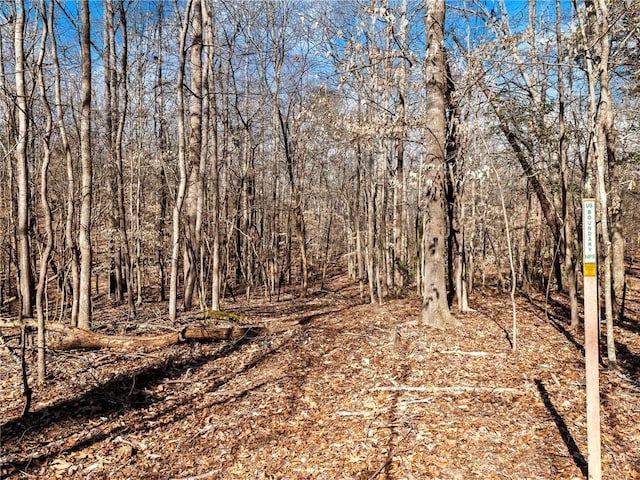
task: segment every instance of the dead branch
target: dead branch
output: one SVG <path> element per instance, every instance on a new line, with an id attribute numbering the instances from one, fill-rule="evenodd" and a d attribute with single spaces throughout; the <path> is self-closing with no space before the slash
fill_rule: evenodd
<path id="1" fill-rule="evenodd" d="M 62 334 L 62 338 L 51 343 L 51 348 L 55 350 L 94 349 L 99 349 L 103 348 L 121 351 L 126 351 L 141 348 L 151 348 L 164 347 L 184 342 L 188 340 L 203 341 L 212 341 L 237 340 L 247 336 L 257 336 L 267 333 L 268 329 L 262 326 L 231 326 L 195 327 L 187 326 L 180 330 L 157 335 L 142 336 L 122 335 L 114 335 L 98 333 L 57 323 L 49 323 L 46 327 L 48 331 Z M 0 328 L 9 328 L 36 327 L 35 321 L 29 319 L 22 321 L 4 321 L 0 323 Z"/>
<path id="2" fill-rule="evenodd" d="M 2 304 L 3 306 L 12 303 L 18 299 L 18 296 L 12 296 L 12 297 L 5 299 Z"/>

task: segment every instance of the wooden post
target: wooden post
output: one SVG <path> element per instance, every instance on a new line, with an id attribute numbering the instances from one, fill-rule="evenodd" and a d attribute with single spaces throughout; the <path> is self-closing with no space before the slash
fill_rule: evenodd
<path id="1" fill-rule="evenodd" d="M 599 343 L 598 308 L 597 253 L 595 199 L 583 199 L 583 257 L 585 346 L 586 382 L 587 434 L 588 444 L 588 480 L 601 480 L 601 446 L 600 423 L 599 374 Z"/>

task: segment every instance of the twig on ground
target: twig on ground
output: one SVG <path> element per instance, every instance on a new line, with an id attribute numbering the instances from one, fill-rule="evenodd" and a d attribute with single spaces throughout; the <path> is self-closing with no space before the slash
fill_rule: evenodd
<path id="1" fill-rule="evenodd" d="M 456 394 L 457 393 L 471 392 L 490 393 L 507 393 L 519 395 L 526 394 L 529 388 L 523 389 L 504 387 L 467 386 L 448 386 L 440 387 L 434 386 L 426 387 L 404 386 L 379 386 L 371 389 L 371 391 L 400 391 L 413 392 L 436 393 L 440 392 Z"/>
<path id="2" fill-rule="evenodd" d="M 468 351 L 470 352 L 458 350 L 453 349 L 455 350 L 443 350 L 437 351 L 437 353 L 446 354 L 463 355 L 480 357 L 483 356 L 487 356 L 490 354 L 487 352 L 479 351 L 473 352 L 475 351 Z"/>
<path id="3" fill-rule="evenodd" d="M 213 477 L 218 473 L 214 470 L 207 472 L 199 475 L 186 477 L 178 477 L 172 478 L 169 480 L 203 480 L 211 478 L 215 478 Z"/>
<path id="4" fill-rule="evenodd" d="M 368 477 L 368 480 L 373 480 L 384 471 L 393 460 L 395 455 L 400 452 L 404 452 L 405 450 L 400 451 L 399 446 L 403 444 L 406 439 L 411 432 L 409 429 L 399 440 L 398 445 L 396 445 L 390 450 L 381 466 L 372 475 Z"/>

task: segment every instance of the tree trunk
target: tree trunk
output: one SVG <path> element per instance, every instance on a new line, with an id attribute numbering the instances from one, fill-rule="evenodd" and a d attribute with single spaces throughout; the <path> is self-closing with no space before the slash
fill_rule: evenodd
<path id="1" fill-rule="evenodd" d="M 449 288 L 448 297 L 449 305 L 457 304 L 458 312 L 466 312 L 470 310 L 468 303 L 465 256 L 463 207 L 462 202 L 464 179 L 464 164 L 465 152 L 461 151 L 462 145 L 460 130 L 460 113 L 458 104 L 454 101 L 455 85 L 447 62 L 446 69 L 447 86 L 445 95 L 446 109 L 446 114 L 445 118 L 447 123 L 446 134 L 445 161 L 444 165 L 445 173 L 445 183 L 444 187 L 448 225 L 447 257 L 449 280 Z"/>
<path id="2" fill-rule="evenodd" d="M 45 321 L 47 273 L 54 242 L 54 236 L 52 224 L 52 217 L 48 191 L 48 178 L 51 155 L 50 143 L 53 130 L 53 120 L 52 111 L 46 93 L 43 65 L 47 40 L 49 32 L 53 32 L 53 20 L 54 0 L 49 1 L 48 11 L 44 0 L 41 1 L 41 13 L 44 26 L 37 64 L 37 79 L 46 119 L 46 124 L 42 141 L 43 153 L 43 158 L 40 171 L 40 198 L 45 234 L 45 244 L 40 257 L 40 268 L 35 300 L 38 329 L 37 334 L 37 365 L 38 381 L 41 385 L 45 383 L 46 375 L 46 356 Z"/>
<path id="3" fill-rule="evenodd" d="M 71 292 L 72 297 L 71 304 L 71 310 L 69 314 L 71 326 L 77 326 L 78 321 L 80 281 L 79 268 L 79 254 L 74 234 L 75 216 L 75 184 L 73 162 L 73 157 L 65 125 L 61 85 L 62 81 L 62 73 L 59 60 L 56 35 L 52 34 L 50 38 L 52 59 L 54 67 L 54 83 L 55 107 L 57 122 L 57 126 L 64 155 L 67 181 L 65 222 L 64 231 L 64 249 L 70 259 L 69 264 Z M 66 288 L 66 275 L 62 277 L 61 282 L 64 299 Z M 53 18 L 49 19 L 49 29 L 53 33 Z M 64 308 L 64 303 L 61 309 L 61 315 Z M 50 17 L 55 13 L 51 10 Z"/>
<path id="4" fill-rule="evenodd" d="M 91 53 L 91 33 L 89 0 L 81 0 L 81 21 L 82 25 L 81 38 L 81 60 L 82 68 L 80 141 L 82 174 L 81 179 L 81 200 L 80 223 L 78 241 L 80 252 L 80 285 L 78 323 L 78 327 L 89 330 L 91 326 L 91 278 L 92 260 L 91 227 L 93 184 L 91 149 L 91 104 L 92 100 L 91 93 L 91 76 L 92 72 Z"/>
<path id="5" fill-rule="evenodd" d="M 193 0 L 192 10 L 193 14 L 190 21 L 192 32 L 190 47 L 190 59 L 189 63 L 190 81 L 189 140 L 188 168 L 190 172 L 185 201 L 185 240 L 183 258 L 184 282 L 185 280 L 183 304 L 185 309 L 190 309 L 193 304 L 194 295 L 198 290 L 198 272 L 201 232 L 202 198 L 204 194 L 203 180 L 204 170 L 201 164 L 203 158 L 202 153 L 203 84 L 202 79 L 202 5 L 201 0 Z"/>
<path id="6" fill-rule="evenodd" d="M 622 230 L 622 216 L 620 212 L 612 217 L 613 230 L 612 235 L 612 253 L 613 289 L 615 297 L 615 305 L 618 310 L 615 317 L 622 318 L 624 314 L 622 310 L 626 278 L 625 255 L 625 239 Z"/>
<path id="7" fill-rule="evenodd" d="M 374 152 L 370 151 L 374 148 L 370 145 L 365 155 L 367 155 L 369 160 L 365 171 L 369 181 L 368 188 L 368 196 L 365 191 L 366 204 L 367 232 L 365 248 L 366 270 L 368 282 L 370 303 L 375 303 L 376 299 L 376 265 L 375 261 L 376 257 L 376 214 L 375 210 L 377 189 L 375 177 L 375 165 Z"/>
<path id="8" fill-rule="evenodd" d="M 164 248 L 166 232 L 165 233 L 168 205 L 168 189 L 165 168 L 166 152 L 168 143 L 167 139 L 165 111 L 165 97 L 163 93 L 163 89 L 158 87 L 164 84 L 163 57 L 163 46 L 164 1 L 159 1 L 158 6 L 158 18 L 157 31 L 158 47 L 156 53 L 158 60 L 156 70 L 156 87 L 154 91 L 156 96 L 154 104 L 155 108 L 154 112 L 156 127 L 155 134 L 156 158 L 160 163 L 158 195 L 159 213 L 156 224 L 157 238 L 157 247 L 156 256 L 158 265 L 160 290 L 159 301 L 166 301 L 166 276 L 165 253 Z"/>
<path id="9" fill-rule="evenodd" d="M 561 206 L 563 223 L 564 253 L 564 268 L 567 281 L 568 292 L 570 303 L 570 325 L 572 329 L 577 329 L 579 322 L 577 288 L 577 260 L 573 248 L 575 242 L 575 218 L 570 203 L 568 156 L 568 150 L 565 119 L 565 98 L 564 75 L 562 56 L 563 48 L 562 37 L 560 0 L 556 0 L 556 25 L 555 23 L 558 58 L 557 76 L 558 104 L 558 154 L 560 162 L 561 188 Z"/>
<path id="10" fill-rule="evenodd" d="M 189 27 L 189 20 L 193 1 L 189 0 L 185 8 L 185 13 L 181 30 L 179 52 L 177 81 L 176 85 L 177 97 L 178 151 L 179 182 L 172 214 L 172 246 L 170 280 L 169 311 L 169 317 L 171 321 L 175 321 L 177 316 L 178 267 L 180 248 L 180 225 L 181 215 L 187 184 L 185 131 L 184 124 L 184 88 L 186 53 L 186 40 Z"/>
<path id="11" fill-rule="evenodd" d="M 218 108 L 217 99 L 215 93 L 217 92 L 214 60 L 216 41 L 215 29 L 214 4 L 205 1 L 205 24 L 206 66 L 206 96 L 211 118 L 206 128 L 210 129 L 209 136 L 211 143 L 210 149 L 211 157 L 209 190 L 211 205 L 211 265 L 211 309 L 215 311 L 220 310 L 221 279 L 220 258 L 220 193 L 218 137 Z"/>
<path id="12" fill-rule="evenodd" d="M 116 155 L 116 174 L 118 221 L 117 227 L 122 246 L 124 266 L 124 281 L 127 292 L 129 315 L 133 320 L 136 316 L 135 301 L 134 277 L 131 256 L 131 247 L 127 230 L 126 212 L 124 199 L 123 144 L 124 129 L 128 110 L 129 100 L 128 80 L 129 75 L 128 62 L 128 41 L 127 18 L 124 4 L 124 0 L 118 0 L 118 9 L 120 22 L 122 27 L 121 32 L 121 85 L 117 85 L 121 88 L 121 100 L 115 109 L 119 114 L 117 120 L 114 143 Z"/>
<path id="13" fill-rule="evenodd" d="M 588 26 L 588 37 L 595 50 L 593 57 L 587 61 L 594 66 L 589 67 L 588 74 L 595 75 L 594 79 L 600 83 L 600 98 L 596 99 L 595 85 L 590 85 L 590 106 L 591 120 L 594 124 L 593 150 L 596 164 L 596 181 L 599 206 L 603 257 L 602 266 L 604 272 L 602 286 L 605 305 L 605 312 L 607 331 L 607 354 L 609 367 L 613 369 L 617 368 L 617 363 L 614 336 L 613 287 L 612 234 L 610 226 L 609 209 L 609 195 L 614 195 L 618 188 L 617 186 L 611 188 L 611 193 L 607 193 L 610 186 L 606 180 L 612 178 L 616 160 L 616 133 L 614 122 L 613 103 L 609 79 L 609 37 L 608 8 L 604 0 L 585 0 Z"/>
<path id="14" fill-rule="evenodd" d="M 29 114 L 25 81 L 25 57 L 24 46 L 25 12 L 24 0 L 15 0 L 16 18 L 14 36 L 16 103 L 16 112 L 18 127 L 18 136 L 15 149 L 16 171 L 16 180 L 18 193 L 16 238 L 17 246 L 19 287 L 22 315 L 29 318 L 33 315 L 33 277 L 31 267 L 30 216 L 29 172 L 28 165 L 27 149 L 29 144 Z"/>
<path id="15" fill-rule="evenodd" d="M 400 66 L 400 78 L 398 84 L 398 104 L 397 118 L 398 126 L 396 158 L 396 166 L 393 179 L 393 223 L 392 227 L 393 235 L 393 256 L 394 286 L 402 288 L 409 282 L 407 273 L 408 265 L 406 217 L 405 159 L 405 143 L 407 132 L 407 110 L 406 106 L 408 93 L 407 84 L 407 72 L 408 62 L 404 59 Z M 408 4 L 407 0 L 403 0 L 401 9 L 400 30 L 399 36 L 401 52 L 404 54 L 407 49 Z"/>
<path id="16" fill-rule="evenodd" d="M 445 100 L 446 83 L 445 78 L 444 32 L 445 12 L 444 0 L 427 0 L 425 20 L 427 39 L 426 66 L 425 70 L 426 78 L 427 121 L 429 126 L 426 139 L 426 161 L 425 214 L 423 218 L 422 257 L 422 322 L 428 325 L 441 328 L 451 324 L 453 320 L 448 306 L 446 287 L 446 270 L 444 250 L 446 233 L 444 195 L 444 170 L 446 137 Z"/>

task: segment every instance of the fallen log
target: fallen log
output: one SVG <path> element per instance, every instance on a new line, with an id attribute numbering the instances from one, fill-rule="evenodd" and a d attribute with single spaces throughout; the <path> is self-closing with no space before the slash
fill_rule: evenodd
<path id="1" fill-rule="evenodd" d="M 213 328 L 185 327 L 179 331 L 156 335 L 146 336 L 108 335 L 71 327 L 62 339 L 52 344 L 52 348 L 56 350 L 89 349 L 97 349 L 104 348 L 122 351 L 131 350 L 139 348 L 151 348 L 164 347 L 184 342 L 188 340 L 209 341 L 237 340 L 251 334 L 256 335 L 260 332 L 254 327 L 221 327 Z"/>
<path id="2" fill-rule="evenodd" d="M 234 325 L 198 327 L 187 326 L 179 330 L 157 335 L 141 336 L 104 334 L 56 323 L 51 323 L 46 326 L 48 331 L 62 334 L 62 337 L 49 343 L 50 348 L 55 350 L 94 349 L 104 348 L 121 351 L 125 351 L 140 348 L 151 348 L 164 347 L 184 342 L 188 340 L 203 341 L 223 341 L 238 340 L 248 336 L 253 337 L 267 333 L 268 329 L 262 326 L 240 326 Z M 23 322 L 17 321 L 0 322 L 0 328 L 19 328 L 23 325 L 34 328 L 38 327 L 36 321 L 26 318 Z"/>

